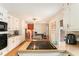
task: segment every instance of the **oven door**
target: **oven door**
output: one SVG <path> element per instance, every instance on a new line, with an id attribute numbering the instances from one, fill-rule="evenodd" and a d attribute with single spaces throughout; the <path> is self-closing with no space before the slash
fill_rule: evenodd
<path id="1" fill-rule="evenodd" d="M 1 50 L 7 46 L 7 34 L 0 34 L 0 50 Z"/>
<path id="2" fill-rule="evenodd" d="M 0 31 L 7 31 L 7 23 L 3 22 L 0 21 Z"/>

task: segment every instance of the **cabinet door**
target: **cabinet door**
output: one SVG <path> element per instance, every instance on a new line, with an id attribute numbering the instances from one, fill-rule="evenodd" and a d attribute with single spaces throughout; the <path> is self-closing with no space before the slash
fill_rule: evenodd
<path id="1" fill-rule="evenodd" d="M 8 18 L 8 30 L 13 30 L 13 23 L 14 25 L 12 18 L 13 17 L 9 15 Z"/>
<path id="2" fill-rule="evenodd" d="M 10 30 L 19 30 L 20 24 L 19 20 L 20 22 L 20 20 L 12 16 L 9 20 L 9 25 L 10 23 L 9 27 L 12 29 Z"/>
<path id="3" fill-rule="evenodd" d="M 71 23 L 70 30 L 73 31 L 79 31 L 79 4 L 71 4 L 70 9 L 71 9 L 70 14 Z"/>
<path id="4" fill-rule="evenodd" d="M 64 9 L 64 15 L 63 22 L 65 31 L 68 31 L 70 28 L 71 23 L 70 16 L 70 6 L 68 6 L 66 5 Z"/>
<path id="5" fill-rule="evenodd" d="M 12 37 L 13 38 L 9 38 L 8 41 L 8 49 L 9 51 L 13 49 L 14 47 L 14 38 Z"/>
<path id="6" fill-rule="evenodd" d="M 14 37 L 15 41 L 14 39 L 14 46 L 16 47 L 21 43 L 20 36 L 18 36 Z"/>
<path id="7" fill-rule="evenodd" d="M 20 20 L 16 18 L 15 21 L 16 24 L 15 27 L 16 30 L 19 30 L 20 26 Z"/>
<path id="8" fill-rule="evenodd" d="M 0 21 L 8 22 L 7 21 L 7 10 L 5 8 L 1 7 L 0 8 Z"/>
<path id="9" fill-rule="evenodd" d="M 8 30 L 18 30 L 19 28 L 18 29 L 19 25 L 18 26 L 19 22 L 15 17 L 14 17 L 10 15 L 8 17 Z"/>
<path id="10" fill-rule="evenodd" d="M 8 39 L 8 50 L 10 51 L 16 47 L 21 43 L 21 42 L 20 38 L 21 40 L 20 36 L 14 36 L 16 37 L 12 37 Z"/>

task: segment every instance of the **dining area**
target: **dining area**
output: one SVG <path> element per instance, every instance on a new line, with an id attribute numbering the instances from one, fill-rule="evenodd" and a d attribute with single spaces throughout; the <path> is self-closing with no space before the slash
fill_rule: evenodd
<path id="1" fill-rule="evenodd" d="M 45 41 L 49 40 L 49 36 L 48 32 L 49 34 L 48 25 L 49 24 L 41 23 L 36 24 L 38 23 L 31 23 L 33 24 L 30 23 L 28 24 L 26 24 L 25 33 L 25 37 L 27 41 L 29 39 L 34 40 L 38 40 L 36 41 L 43 40 L 47 40 Z"/>

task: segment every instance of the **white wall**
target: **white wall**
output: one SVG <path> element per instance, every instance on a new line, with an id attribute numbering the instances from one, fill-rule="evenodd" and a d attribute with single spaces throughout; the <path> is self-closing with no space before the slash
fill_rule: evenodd
<path id="1" fill-rule="evenodd" d="M 48 24 L 46 23 L 35 23 L 34 26 L 34 31 L 36 31 L 38 33 L 46 33 L 48 36 Z"/>

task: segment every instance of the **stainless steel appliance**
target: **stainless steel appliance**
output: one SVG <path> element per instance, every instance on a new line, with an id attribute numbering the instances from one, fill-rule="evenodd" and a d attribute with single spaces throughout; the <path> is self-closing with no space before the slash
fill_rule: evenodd
<path id="1" fill-rule="evenodd" d="M 0 31 L 7 31 L 7 23 L 5 22 L 0 21 Z"/>
<path id="2" fill-rule="evenodd" d="M 1 50 L 7 46 L 7 23 L 5 22 L 0 21 L 0 50 Z"/>
<path id="3" fill-rule="evenodd" d="M 67 34 L 66 39 L 66 44 L 76 44 L 77 43 L 76 39 L 76 35 L 74 34 Z"/>
<path id="4" fill-rule="evenodd" d="M 0 50 L 1 50 L 7 46 L 7 34 L 0 34 Z"/>

